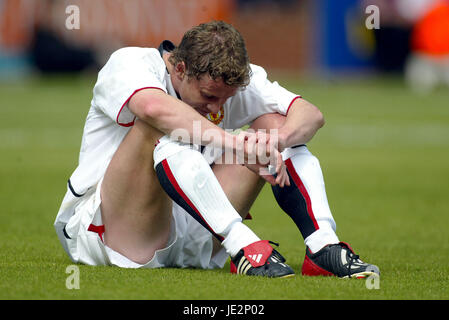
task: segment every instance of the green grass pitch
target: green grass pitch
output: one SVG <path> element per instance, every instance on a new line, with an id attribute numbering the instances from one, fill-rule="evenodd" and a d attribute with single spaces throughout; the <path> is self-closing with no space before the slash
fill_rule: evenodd
<path id="1" fill-rule="evenodd" d="M 66 289 L 67 268 L 71 263 L 59 243 L 53 228 L 53 222 L 66 188 L 66 181 L 76 166 L 84 121 L 90 104 L 94 78 L 59 77 L 48 79 L 37 79 L 11 84 L 0 84 L 0 240 L 0 299 L 273 299 L 277 300 L 316 299 L 448 299 L 449 267 L 449 196 L 449 93 L 442 88 L 429 96 L 419 96 L 408 91 L 399 79 L 383 79 L 355 81 L 294 81 L 286 79 L 280 83 L 317 105 L 325 114 L 326 124 L 309 144 L 309 149 L 321 160 L 328 196 L 340 239 L 350 243 L 363 260 L 376 264 L 381 268 L 380 289 L 368 290 L 364 280 L 300 276 L 305 247 L 300 234 L 290 219 L 277 206 L 269 188 L 265 188 L 251 211 L 254 220 L 247 222 L 260 236 L 281 243 L 279 250 L 298 274 L 291 279 L 268 279 L 229 275 L 229 263 L 221 270 L 168 269 L 148 270 L 129 270 L 112 267 L 92 267 L 80 265 L 80 289 Z"/>

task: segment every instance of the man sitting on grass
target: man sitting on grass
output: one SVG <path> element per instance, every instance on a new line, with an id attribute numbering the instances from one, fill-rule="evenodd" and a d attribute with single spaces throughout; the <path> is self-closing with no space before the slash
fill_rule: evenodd
<path id="1" fill-rule="evenodd" d="M 307 249 L 302 273 L 308 275 L 333 275 L 341 277 L 364 277 L 379 272 L 377 267 L 362 262 L 347 244 L 340 242 L 335 232 L 335 223 L 328 205 L 319 161 L 304 146 L 324 123 L 322 114 L 316 107 L 299 96 L 268 80 L 263 68 L 250 64 L 243 38 L 230 24 L 215 21 L 197 26 L 186 32 L 178 48 L 167 40 L 158 48 L 123 48 L 115 52 L 100 72 L 94 88 L 91 107 L 86 120 L 78 166 L 68 181 L 68 189 L 55 222 L 56 231 L 65 250 L 73 261 L 93 265 L 111 265 L 130 268 L 186 267 L 221 268 L 230 255 L 232 273 L 273 277 L 289 277 L 295 273 L 267 240 L 262 240 L 242 222 L 266 181 L 270 183 L 279 206 L 294 220 L 304 238 Z M 225 129 L 237 129 L 247 125 L 253 130 L 234 135 Z"/>

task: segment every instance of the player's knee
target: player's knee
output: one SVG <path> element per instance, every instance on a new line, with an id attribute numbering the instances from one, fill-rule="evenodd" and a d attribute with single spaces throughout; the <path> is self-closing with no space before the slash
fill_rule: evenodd
<path id="1" fill-rule="evenodd" d="M 143 134 L 148 141 L 156 141 L 162 137 L 165 134 L 160 131 L 147 123 L 145 121 L 138 119 L 136 119 L 135 123 L 132 129 L 130 130 L 134 130 L 139 131 L 140 134 Z"/>
<path id="2" fill-rule="evenodd" d="M 179 164 L 179 173 L 181 178 L 188 179 L 192 182 L 195 189 L 201 189 L 201 187 L 205 186 L 208 179 L 212 175 L 207 171 L 211 171 L 209 165 L 204 158 L 201 153 L 195 150 L 190 149 L 186 149 L 181 151 L 178 156 L 179 160 L 183 159 Z"/>

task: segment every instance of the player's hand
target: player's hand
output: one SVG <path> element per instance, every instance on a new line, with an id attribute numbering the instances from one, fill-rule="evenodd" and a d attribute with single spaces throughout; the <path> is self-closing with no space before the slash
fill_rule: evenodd
<path id="1" fill-rule="evenodd" d="M 270 156 L 270 161 L 268 165 L 260 170 L 260 176 L 273 185 L 278 185 L 283 188 L 285 185 L 290 186 L 290 183 L 288 175 L 286 166 L 282 158 L 281 154 L 276 147 L 278 143 L 270 137 L 266 144 L 268 148 Z"/>
<path id="2" fill-rule="evenodd" d="M 263 132 L 245 132 L 240 133 L 237 137 L 237 161 L 246 166 L 251 170 L 259 175 L 268 182 L 273 185 L 278 185 L 283 188 L 286 185 L 290 186 L 290 183 L 285 164 L 280 153 L 277 148 L 278 146 L 278 142 L 275 136 L 271 136 Z"/>

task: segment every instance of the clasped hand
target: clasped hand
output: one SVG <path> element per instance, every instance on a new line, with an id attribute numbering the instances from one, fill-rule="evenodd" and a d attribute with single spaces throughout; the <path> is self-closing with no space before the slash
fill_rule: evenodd
<path id="1" fill-rule="evenodd" d="M 236 154 L 238 163 L 244 165 L 267 181 L 272 185 L 279 185 L 280 187 L 291 186 L 287 172 L 286 166 L 278 149 L 278 140 L 276 135 L 271 135 L 261 131 L 253 132 L 243 131 L 236 136 L 237 143 Z"/>

